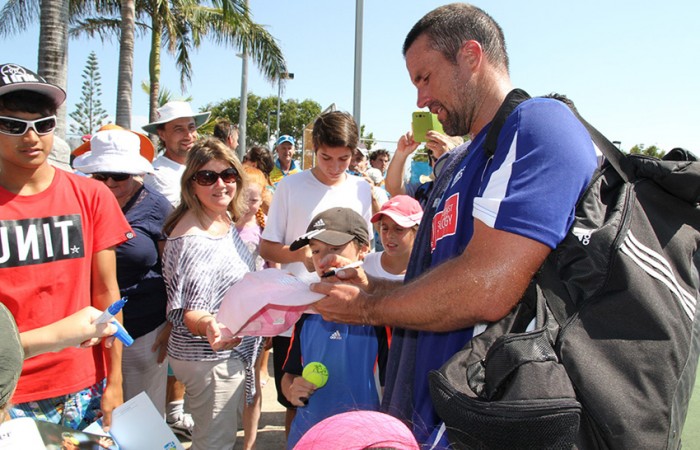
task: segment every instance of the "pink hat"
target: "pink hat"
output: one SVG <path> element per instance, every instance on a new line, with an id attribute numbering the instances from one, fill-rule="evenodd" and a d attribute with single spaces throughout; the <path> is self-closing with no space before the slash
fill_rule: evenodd
<path id="1" fill-rule="evenodd" d="M 238 282 L 231 286 L 225 294 L 217 315 L 217 320 L 227 326 L 234 336 L 275 336 L 288 330 L 296 323 L 303 313 L 316 313 L 310 309 L 310 305 L 321 299 L 325 295 L 312 292 L 307 284 L 288 272 L 278 269 L 265 269 L 260 271 L 248 273 Z"/>
<path id="2" fill-rule="evenodd" d="M 398 195 L 393 197 L 382 206 L 380 210 L 371 219 L 372 223 L 378 222 L 383 214 L 395 221 L 400 227 L 409 228 L 419 224 L 423 216 L 423 211 L 418 201 L 411 197 L 406 195 Z"/>
<path id="3" fill-rule="evenodd" d="M 419 450 L 419 447 L 413 435 L 406 425 L 396 418 L 386 414 L 374 411 L 352 411 L 335 415 L 325 419 L 315 425 L 304 434 L 294 447 L 295 450 L 358 450 L 368 448 L 391 448 L 399 450 Z"/>

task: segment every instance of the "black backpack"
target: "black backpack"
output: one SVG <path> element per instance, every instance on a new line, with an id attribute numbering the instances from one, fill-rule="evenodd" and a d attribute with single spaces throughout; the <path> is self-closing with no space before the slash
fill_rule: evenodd
<path id="1" fill-rule="evenodd" d="M 575 221 L 567 236 L 548 257 L 520 302 L 507 317 L 490 325 L 440 368 L 429 374 L 431 395 L 436 411 L 446 424 L 448 437 L 454 448 L 538 449 L 543 448 L 610 448 L 615 449 L 678 448 L 694 382 L 700 347 L 700 317 L 698 311 L 700 252 L 700 162 L 684 161 L 693 155 L 675 150 L 662 160 L 636 155 L 625 155 L 582 119 L 607 161 L 595 174 L 577 206 Z M 504 120 L 516 105 L 528 96 L 517 89 L 504 102 L 487 137 L 487 147 L 493 149 Z"/>

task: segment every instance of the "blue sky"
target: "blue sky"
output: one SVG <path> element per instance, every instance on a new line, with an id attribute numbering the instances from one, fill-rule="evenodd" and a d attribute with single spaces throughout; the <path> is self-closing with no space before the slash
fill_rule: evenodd
<path id="1" fill-rule="evenodd" d="M 612 140 L 620 140 L 623 150 L 637 144 L 656 145 L 666 150 L 680 145 L 700 155 L 700 140 L 697 109 L 700 104 L 699 75 L 700 33 L 696 32 L 700 1 L 618 1 L 494 0 L 473 2 L 493 16 L 503 27 L 511 61 L 512 83 L 534 95 L 560 91 L 574 100 L 583 116 Z M 351 0 L 249 0 L 255 20 L 265 26 L 278 39 L 295 78 L 288 83 L 283 98 L 313 99 L 325 107 L 334 102 L 340 110 L 353 111 L 355 2 Z M 395 0 L 365 0 L 361 123 L 390 149 L 399 136 L 410 128 L 411 113 L 415 110 L 416 91 L 409 81 L 401 51 L 403 39 L 413 24 L 425 13 L 444 2 Z M 194 77 L 188 91 L 197 107 L 240 95 L 241 64 L 235 50 L 206 43 L 193 56 Z M 81 74 L 90 50 L 98 54 L 103 86 L 103 105 L 113 116 L 115 108 L 118 51 L 116 42 L 103 44 L 98 40 L 71 40 L 69 54 L 68 112 L 80 100 Z M 35 69 L 38 26 L 3 41 L 1 62 L 16 62 Z M 148 97 L 138 86 L 147 79 L 148 41 L 145 36 L 137 42 L 133 102 L 134 128 L 146 122 Z M 277 95 L 277 86 L 266 82 L 251 63 L 248 90 L 260 96 Z M 161 84 L 179 93 L 179 77 L 171 57 L 163 58 Z"/>

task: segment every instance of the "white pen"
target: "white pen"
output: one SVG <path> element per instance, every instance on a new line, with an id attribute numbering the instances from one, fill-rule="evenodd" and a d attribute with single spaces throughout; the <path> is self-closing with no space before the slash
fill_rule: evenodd
<path id="1" fill-rule="evenodd" d="M 339 271 L 352 268 L 356 268 L 362 266 L 363 262 L 364 261 L 356 261 L 354 262 L 349 264 L 342 267 L 337 268 L 333 268 L 326 272 L 321 275 L 321 278 L 325 278 L 333 276 Z"/>

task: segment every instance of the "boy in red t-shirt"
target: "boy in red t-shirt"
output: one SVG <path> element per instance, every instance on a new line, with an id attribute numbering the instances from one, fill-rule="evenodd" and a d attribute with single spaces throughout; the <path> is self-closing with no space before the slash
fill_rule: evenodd
<path id="1" fill-rule="evenodd" d="M 64 318 L 88 306 L 103 310 L 120 297 L 116 277 L 114 247 L 129 239 L 133 233 L 112 194 L 102 183 L 53 168 L 46 160 L 53 146 L 53 132 L 56 126 L 56 110 L 65 101 L 65 92 L 24 67 L 14 64 L 1 64 L 0 70 L 0 212 L 0 301 L 11 311 L 21 332 L 39 328 Z M 121 371 L 121 344 L 116 343 L 106 352 L 100 345 L 89 349 L 71 348 L 30 358 L 25 363 L 12 402 L 15 406 L 9 411 L 12 417 L 28 416 L 80 429 L 84 428 L 102 412 L 105 428 L 111 423 L 111 411 L 122 402 Z"/>

